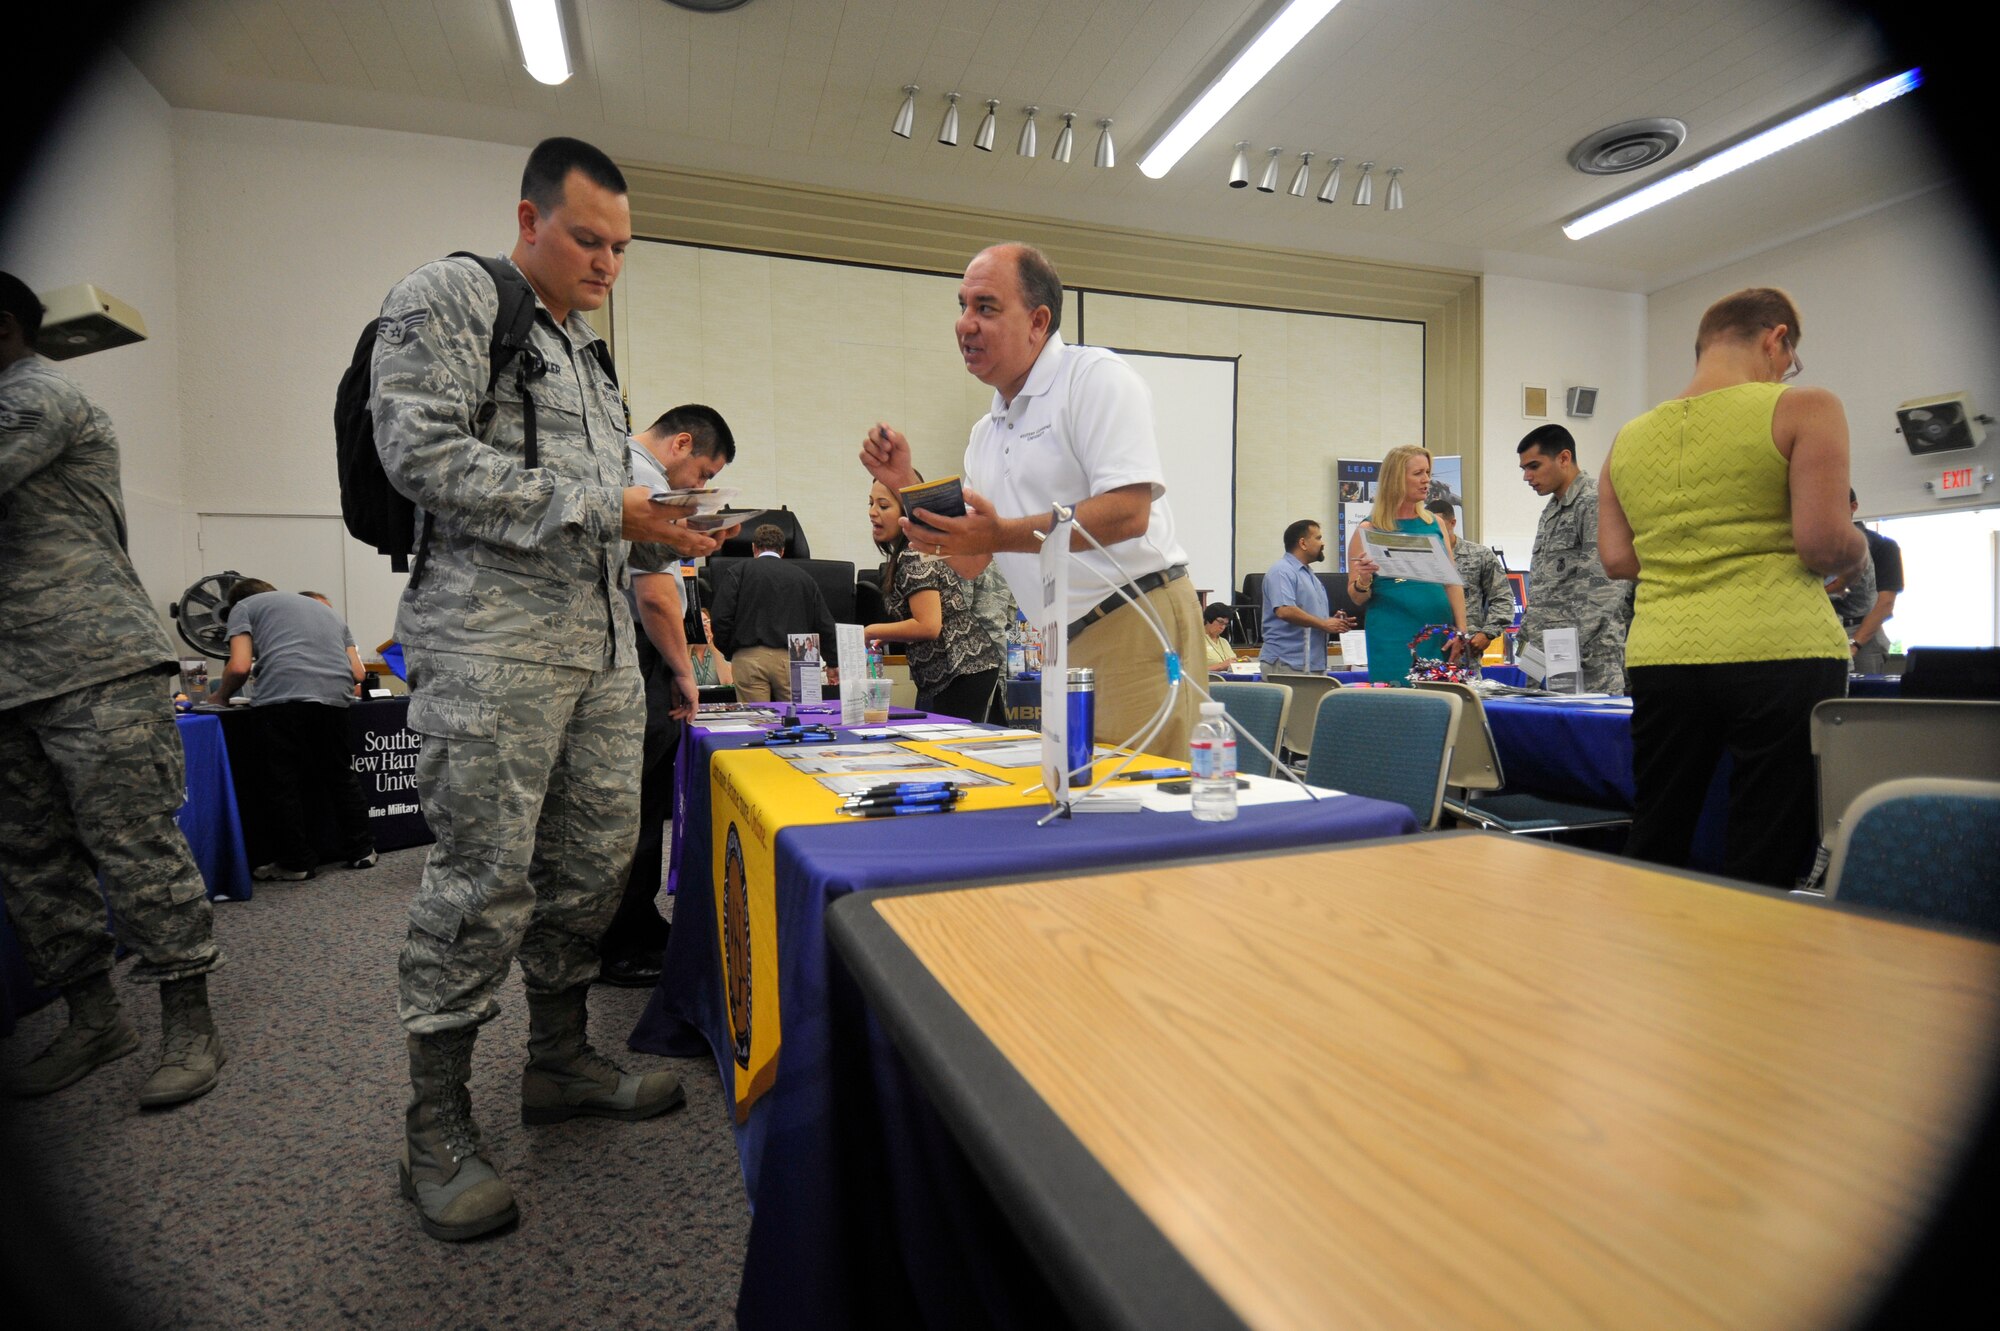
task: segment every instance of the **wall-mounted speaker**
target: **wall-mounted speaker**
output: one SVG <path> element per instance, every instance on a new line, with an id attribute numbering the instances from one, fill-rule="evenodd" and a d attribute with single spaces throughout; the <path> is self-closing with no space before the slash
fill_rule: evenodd
<path id="1" fill-rule="evenodd" d="M 1919 399 L 1900 404 L 1896 410 L 1899 430 L 1910 453 L 1919 456 L 1936 453 L 1971 450 L 1984 441 L 1983 419 L 1974 412 L 1969 396 L 1961 392 L 1929 399 Z"/>
<path id="2" fill-rule="evenodd" d="M 1582 419 L 1589 418 L 1593 415 L 1599 390 L 1594 387 L 1569 387 L 1566 393 L 1566 412 L 1569 417 Z"/>

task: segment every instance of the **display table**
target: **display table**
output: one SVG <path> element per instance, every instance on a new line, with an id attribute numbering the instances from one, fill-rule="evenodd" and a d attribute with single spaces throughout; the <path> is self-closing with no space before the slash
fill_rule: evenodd
<path id="1" fill-rule="evenodd" d="M 873 1186 L 852 1171 L 883 1146 L 881 1123 L 852 1116 L 858 1090 L 837 1064 L 834 1036 L 842 994 L 831 976 L 823 919 L 828 903 L 860 889 L 1015 873 L 1055 873 L 1146 859 L 1184 859 L 1265 847 L 1306 846 L 1413 832 L 1415 823 L 1403 806 L 1348 796 L 1244 808 L 1232 824 L 1199 824 L 1187 813 L 1088 814 L 1037 829 L 1045 804 L 1021 799 L 1021 783 L 972 793 L 966 809 L 945 815 L 766 827 L 767 811 L 799 797 L 800 779 L 772 751 L 741 752 L 754 737 L 693 727 L 682 749 L 687 777 L 676 827 L 680 888 L 662 978 L 630 1040 L 633 1048 L 651 1053 L 715 1057 L 728 1103 L 738 1106 L 737 1140 L 753 1217 L 738 1313 L 739 1325 L 832 1328 L 874 1325 L 876 1310 L 898 1299 L 896 1233 L 851 1233 L 843 1218 Z M 723 892 L 718 895 L 715 848 L 733 830 L 741 854 L 724 853 Z M 880 1040 L 879 1030 L 864 1020 L 844 1026 L 850 1037 Z M 781 1056 L 766 1062 L 773 1031 L 781 1032 Z M 1006 772 L 969 761 L 963 765 L 1004 777 Z M 757 902 L 768 891 L 768 923 Z"/>
<path id="2" fill-rule="evenodd" d="M 378 852 L 431 843 L 434 839 L 420 808 L 413 774 L 421 737 L 407 728 L 408 694 L 381 699 L 357 700 L 346 707 L 354 766 L 368 804 Z M 220 721 L 229 746 L 237 805 L 241 812 L 246 848 L 253 864 L 267 864 L 276 856 L 268 830 L 271 816 L 265 793 L 268 779 L 255 734 L 254 707 L 245 705 L 206 715 Z M 309 835 L 321 863 L 341 859 L 343 849 L 330 806 L 309 797 L 304 803 Z"/>
<path id="3" fill-rule="evenodd" d="M 232 784 L 232 770 L 221 724 L 214 715 L 183 715 L 175 718 L 185 757 L 186 799 L 175 816 L 206 885 L 209 897 L 215 900 L 249 900 L 253 886 Z M 12 1032 L 16 1018 L 53 1001 L 56 991 L 35 989 L 8 920 L 0 919 L 0 1037 Z"/>
<path id="4" fill-rule="evenodd" d="M 995 1269 L 1014 1253 L 936 1243 L 937 1274 L 977 1288 L 1023 1289 L 1039 1270 L 1076 1326 L 1146 1328 L 1839 1326 L 1857 1322 L 1924 1214 L 1979 1106 L 2000 1002 L 2000 945 L 1497 833 L 1453 833 L 1364 847 L 927 892 L 869 893 L 834 903 L 828 932 L 924 1087 L 924 1114 L 942 1119 L 976 1167 L 938 1181 L 929 1161 L 896 1151 L 880 1191 L 899 1195 L 928 1182 L 973 1190 L 1008 1216 L 1034 1266 Z M 948 1301 L 911 1320 L 953 1326 Z"/>
<path id="5" fill-rule="evenodd" d="M 1481 667 L 1482 678 L 1497 683 L 1518 688 L 1530 686 L 1528 677 L 1514 665 L 1492 665 Z M 1363 670 L 1328 670 L 1327 675 L 1350 687 L 1369 684 L 1369 673 Z M 1263 682 L 1272 677 L 1260 672 L 1223 672 L 1216 677 L 1228 682 Z"/>

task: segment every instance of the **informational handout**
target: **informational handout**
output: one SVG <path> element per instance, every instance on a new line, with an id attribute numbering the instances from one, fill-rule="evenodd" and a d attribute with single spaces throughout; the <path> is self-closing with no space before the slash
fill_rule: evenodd
<path id="1" fill-rule="evenodd" d="M 842 682 L 840 705 L 841 725 L 846 726 L 860 725 L 864 720 L 866 690 L 862 682 L 868 677 L 868 658 L 862 624 L 837 623 L 836 628 L 836 662 Z"/>
<path id="2" fill-rule="evenodd" d="M 923 770 L 918 776 L 906 778 L 900 775 L 824 775 L 815 778 L 821 786 L 839 795 L 856 795 L 902 780 L 953 784 L 961 787 L 1000 786 L 1009 784 L 998 777 L 962 769 L 945 768 L 938 770 Z"/>
<path id="3" fill-rule="evenodd" d="M 811 706 L 821 704 L 823 697 L 823 670 L 820 641 L 817 633 L 788 635 L 788 657 L 791 699 L 795 705 Z"/>
<path id="4" fill-rule="evenodd" d="M 1060 808 L 1069 802 L 1067 639 L 1071 522 L 1055 521 L 1038 554 L 1038 570 L 1042 593 L 1036 621 L 1041 626 L 1043 646 L 1041 739 L 1038 756 L 1044 783 L 1052 803 Z"/>
<path id="5" fill-rule="evenodd" d="M 1362 530 L 1363 547 L 1380 568 L 1382 576 L 1446 585 L 1462 585 L 1463 580 L 1451 558 L 1444 548 L 1442 537 L 1382 531 L 1369 527 Z"/>
<path id="6" fill-rule="evenodd" d="M 1365 669 L 1368 664 L 1366 637 L 1365 630 L 1350 630 L 1339 635 L 1339 641 L 1342 658 L 1343 668 L 1351 670 Z"/>
<path id="7" fill-rule="evenodd" d="M 949 767 L 942 760 L 880 742 L 861 744 L 781 747 L 771 750 L 801 772 L 811 774 L 837 774 L 879 772 L 898 772 Z"/>

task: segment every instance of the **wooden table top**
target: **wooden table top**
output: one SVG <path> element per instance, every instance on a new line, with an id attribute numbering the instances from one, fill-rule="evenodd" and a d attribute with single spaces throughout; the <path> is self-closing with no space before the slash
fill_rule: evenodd
<path id="1" fill-rule="evenodd" d="M 1215 1293 L 1250 1327 L 1822 1327 L 1840 1322 L 1893 1266 L 1934 1193 L 1989 1061 L 2000 996 L 2000 946 L 1503 836 L 1453 834 L 1392 844 L 878 898 L 869 905 Z"/>

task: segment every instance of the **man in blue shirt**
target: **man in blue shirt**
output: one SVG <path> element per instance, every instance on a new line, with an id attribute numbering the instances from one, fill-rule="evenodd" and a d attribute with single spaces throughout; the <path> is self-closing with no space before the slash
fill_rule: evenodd
<path id="1" fill-rule="evenodd" d="M 1324 559 L 1325 543 L 1320 525 L 1308 519 L 1289 524 L 1284 533 L 1286 554 L 1267 571 L 1262 586 L 1263 613 L 1261 661 L 1265 668 L 1280 667 L 1310 673 L 1324 673 L 1327 666 L 1327 636 L 1354 629 L 1356 622 L 1344 612 L 1329 616 L 1330 602 L 1326 589 L 1309 566 Z"/>

